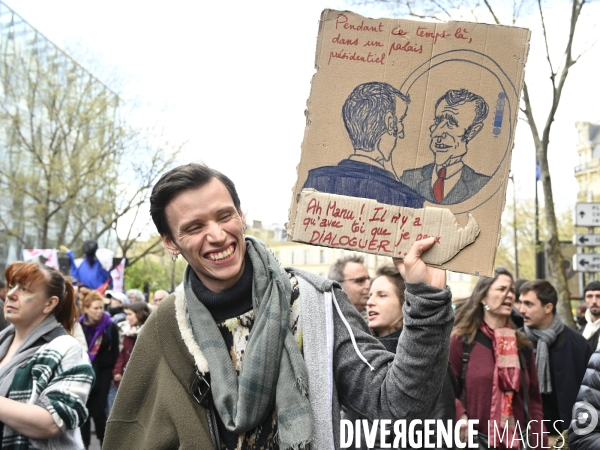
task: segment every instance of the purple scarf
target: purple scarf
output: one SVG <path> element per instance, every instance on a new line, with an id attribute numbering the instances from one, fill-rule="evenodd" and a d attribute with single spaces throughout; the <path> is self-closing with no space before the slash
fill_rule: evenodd
<path id="1" fill-rule="evenodd" d="M 88 354 L 91 362 L 93 363 L 101 346 L 103 334 L 112 322 L 110 315 L 104 312 L 100 321 L 95 324 L 90 324 L 86 315 L 84 314 L 78 319 L 81 324 L 88 344 Z"/>

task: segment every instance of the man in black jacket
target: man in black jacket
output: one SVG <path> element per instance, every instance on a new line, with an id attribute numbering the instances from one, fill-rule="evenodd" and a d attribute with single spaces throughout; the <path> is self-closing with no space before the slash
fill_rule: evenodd
<path id="1" fill-rule="evenodd" d="M 592 351 L 585 339 L 577 332 L 564 324 L 556 313 L 557 293 L 554 287 L 546 280 L 534 280 L 524 284 L 520 289 L 520 310 L 525 324 L 524 331 L 528 339 L 532 341 L 535 349 L 540 391 L 542 396 L 544 419 L 551 421 L 545 424 L 550 435 L 556 435 L 568 428 L 571 418 L 572 409 Z"/>

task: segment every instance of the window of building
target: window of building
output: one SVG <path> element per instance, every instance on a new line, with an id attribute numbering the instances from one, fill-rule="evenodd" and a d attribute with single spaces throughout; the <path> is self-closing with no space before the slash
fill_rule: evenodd
<path id="1" fill-rule="evenodd" d="M 322 249 L 321 249 L 319 253 L 320 254 L 319 258 L 319 262 L 322 264 L 326 264 L 327 262 L 327 254 L 326 250 Z"/>

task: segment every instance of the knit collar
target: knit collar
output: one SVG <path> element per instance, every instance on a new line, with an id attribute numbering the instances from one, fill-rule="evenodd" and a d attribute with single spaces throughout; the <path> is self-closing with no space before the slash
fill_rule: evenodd
<path id="1" fill-rule="evenodd" d="M 215 322 L 221 322 L 227 319 L 239 316 L 249 311 L 253 308 L 252 303 L 252 289 L 253 267 L 247 252 L 244 259 L 245 263 L 244 273 L 238 282 L 229 289 L 219 293 L 216 293 L 208 289 L 201 281 L 193 270 L 191 271 L 191 287 L 196 297 L 207 309 L 211 314 Z"/>

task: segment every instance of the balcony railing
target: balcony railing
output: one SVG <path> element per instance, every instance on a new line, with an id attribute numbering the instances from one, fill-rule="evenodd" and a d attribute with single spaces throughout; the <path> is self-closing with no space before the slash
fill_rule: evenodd
<path id="1" fill-rule="evenodd" d="M 600 168 L 600 159 L 595 159 L 593 160 L 588 162 L 577 166 L 575 167 L 574 172 L 576 173 L 584 171 L 593 169 Z"/>

